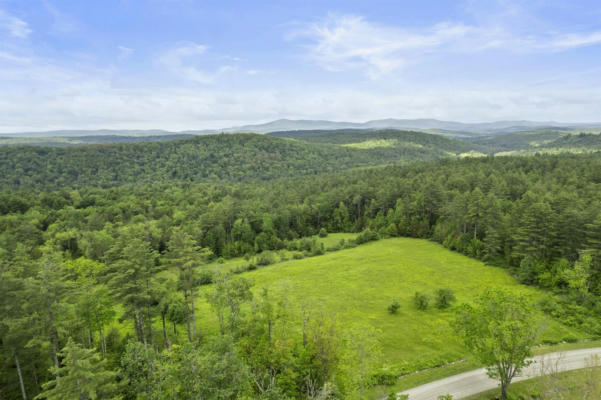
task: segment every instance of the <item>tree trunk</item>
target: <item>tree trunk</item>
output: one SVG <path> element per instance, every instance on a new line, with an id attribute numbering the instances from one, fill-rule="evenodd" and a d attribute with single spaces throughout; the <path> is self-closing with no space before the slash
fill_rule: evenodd
<path id="1" fill-rule="evenodd" d="M 27 396 L 23 380 L 21 367 L 19 361 L 17 353 L 15 353 L 14 357 L 18 375 L 21 392 L 23 400 L 27 400 Z"/>
<path id="2" fill-rule="evenodd" d="M 185 303 L 186 307 L 186 316 L 187 332 L 188 338 L 191 343 L 192 340 L 191 332 L 190 319 L 190 311 L 188 298 L 188 294 L 187 290 L 184 290 Z"/>
<path id="3" fill-rule="evenodd" d="M 53 356 L 54 360 L 54 364 L 56 368 L 55 376 L 56 380 L 56 384 L 58 387 L 59 383 L 59 380 L 60 376 L 58 372 L 59 364 L 57 352 L 56 338 L 55 340 L 54 334 L 51 339 Z"/>
<path id="4" fill-rule="evenodd" d="M 99 328 L 99 334 L 101 345 L 103 358 L 106 358 L 106 340 L 104 334 L 104 328 L 105 327 L 101 326 Z"/>
<path id="5" fill-rule="evenodd" d="M 174 335 L 177 335 L 176 324 L 177 323 L 173 322 L 173 327 Z"/>
<path id="6" fill-rule="evenodd" d="M 136 311 L 134 311 L 133 314 L 133 319 L 135 331 L 138 339 L 138 341 L 142 342 L 142 338 L 139 330 L 139 326 L 138 319 Z"/>
<path id="7" fill-rule="evenodd" d="M 138 317 L 140 329 L 141 336 L 143 340 L 144 345 L 147 345 L 147 341 L 145 329 L 144 325 L 143 314 L 142 309 L 141 311 L 140 306 L 138 306 Z"/>
<path id="8" fill-rule="evenodd" d="M 150 342 L 151 346 L 154 346 L 153 334 L 152 327 L 152 321 L 151 308 L 149 292 L 149 282 L 147 279 L 146 283 L 147 291 L 148 298 L 147 296 L 147 308 L 148 320 L 149 332 Z"/>
<path id="9" fill-rule="evenodd" d="M 507 391 L 508 383 L 502 383 L 501 386 L 501 395 L 500 400 L 506 400 L 507 396 Z"/>
<path id="10" fill-rule="evenodd" d="M 196 339 L 197 329 L 194 302 L 194 294 L 192 290 L 190 290 L 190 299 L 191 307 L 192 327 L 192 337 Z"/>
<path id="11" fill-rule="evenodd" d="M 170 347 L 170 344 L 167 335 L 166 327 L 165 314 L 163 313 L 161 314 L 162 320 L 162 328 L 164 340 L 164 344 L 167 349 L 171 348 Z"/>
<path id="12" fill-rule="evenodd" d="M 53 316 L 52 311 L 49 311 L 50 333 L 50 341 L 51 341 L 53 357 L 54 365 L 56 369 L 55 375 L 56 379 L 56 385 L 58 386 L 60 377 L 58 371 L 59 365 L 57 351 L 57 339 L 56 330 L 54 329 L 53 320 Z"/>

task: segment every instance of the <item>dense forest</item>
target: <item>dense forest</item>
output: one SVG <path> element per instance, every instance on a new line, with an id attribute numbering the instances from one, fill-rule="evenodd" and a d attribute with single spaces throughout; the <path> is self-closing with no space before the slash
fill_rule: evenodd
<path id="1" fill-rule="evenodd" d="M 301 238 L 328 232 L 360 232 L 355 244 L 384 237 L 403 236 L 434 239 L 448 248 L 503 267 L 522 282 L 559 293 L 561 301 L 547 301 L 537 306 L 550 316 L 595 335 L 601 335 L 598 313 L 601 305 L 601 154 L 455 159 L 325 173 L 305 177 L 308 172 L 343 170 L 354 157 L 353 150 L 336 148 L 339 158 L 329 158 L 334 150 L 322 144 L 309 146 L 293 141 L 249 134 L 187 141 L 57 149 L 21 148 L 22 156 L 2 148 L 3 190 L 0 195 L 0 361 L 0 398 L 75 398 L 70 390 L 86 390 L 99 398 L 196 398 L 219 399 L 250 398 L 277 399 L 325 398 L 330 393 L 346 399 L 356 395 L 361 379 L 344 366 L 356 366 L 357 339 L 343 340 L 327 317 L 302 322 L 303 334 L 295 337 L 287 329 L 286 299 L 251 295 L 251 283 L 240 276 L 208 271 L 201 266 L 211 260 L 268 253 L 280 249 L 304 250 Z M 220 336 L 199 337 L 194 302 L 200 285 L 212 284 L 206 298 L 220 321 Z M 257 157 L 285 160 L 292 178 L 276 163 L 261 163 L 255 172 L 247 169 Z M 216 173 L 235 182 L 184 182 L 195 175 L 212 177 Z M 249 176 L 279 178 L 271 181 L 241 183 L 236 181 Z M 244 146 L 245 158 L 226 159 L 237 146 Z M 220 153 L 202 153 L 208 147 L 203 140 L 216 143 Z M 305 249 L 308 255 L 321 253 L 308 242 Z M 105 328 L 117 320 L 129 329 Z M 156 164 L 156 154 L 168 154 L 163 164 Z M 214 169 L 198 162 L 213 159 Z M 39 191 L 45 185 L 61 189 Z"/>
<path id="2" fill-rule="evenodd" d="M 134 183 L 147 183 L 177 181 L 191 182 L 242 181 L 261 180 L 338 171 L 344 169 L 421 160 L 431 160 L 452 155 L 457 146 L 456 141 L 442 138 L 432 146 L 403 146 L 399 147 L 358 149 L 328 144 L 318 144 L 254 134 L 234 134 L 230 135 L 214 135 L 157 143 L 116 144 L 60 147 L 10 146 L 0 147 L 0 184 L 4 187 L 37 187 L 41 188 L 80 187 L 108 187 Z M 461 149 L 470 147 L 459 142 Z M 432 135 L 417 134 L 427 138 Z"/>
<path id="3" fill-rule="evenodd" d="M 158 142 L 192 138 L 196 135 L 190 134 L 171 134 L 144 136 L 126 136 L 110 134 L 98 135 L 78 136 L 24 137 L 20 135 L 4 136 L 0 136 L 0 146 L 30 145 L 31 146 L 63 146 L 112 143 L 152 142 Z"/>
<path id="4" fill-rule="evenodd" d="M 445 151 L 449 153 L 458 154 L 474 150 L 484 150 L 485 148 L 463 141 L 432 134 L 427 134 L 423 132 L 407 131 L 403 131 L 388 129 L 380 130 L 338 130 L 330 131 L 324 130 L 280 132 L 270 133 L 270 135 L 278 137 L 288 137 L 314 143 L 323 143 L 343 145 L 356 144 L 365 142 L 384 141 L 388 141 L 391 147 L 401 147 L 405 146 L 420 147 Z"/>

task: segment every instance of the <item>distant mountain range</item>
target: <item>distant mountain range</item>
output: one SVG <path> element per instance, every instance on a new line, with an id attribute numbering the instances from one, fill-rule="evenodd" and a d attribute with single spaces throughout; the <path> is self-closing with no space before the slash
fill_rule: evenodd
<path id="1" fill-rule="evenodd" d="M 198 135 L 222 133 L 263 133 L 306 130 L 367 129 L 405 129 L 425 131 L 451 136 L 486 136 L 537 129 L 566 129 L 601 128 L 601 122 L 595 123 L 565 123 L 549 121 L 541 122 L 521 120 L 517 121 L 503 121 L 476 123 L 467 123 L 429 119 L 380 119 L 360 123 L 354 122 L 344 122 L 321 120 L 302 120 L 281 119 L 261 124 L 239 126 L 220 129 L 192 130 L 177 132 L 173 132 L 162 130 L 114 130 L 110 129 L 94 130 L 60 130 L 40 132 L 29 132 L 0 134 L 0 137 L 68 137 L 91 136 L 109 136 L 113 135 L 138 137 L 143 136 L 161 136 L 175 134 L 183 134 Z"/>

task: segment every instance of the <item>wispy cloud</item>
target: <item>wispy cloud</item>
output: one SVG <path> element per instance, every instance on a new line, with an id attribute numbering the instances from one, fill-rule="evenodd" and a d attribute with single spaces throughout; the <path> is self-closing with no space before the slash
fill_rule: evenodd
<path id="1" fill-rule="evenodd" d="M 411 62 L 419 62 L 423 56 L 433 53 L 472 53 L 485 50 L 500 49 L 513 52 L 536 51 L 563 51 L 578 47 L 595 45 L 601 43 L 601 31 L 582 33 L 519 34 L 501 26 L 489 26 L 469 25 L 458 22 L 443 22 L 419 29 L 407 29 L 374 23 L 356 15 L 331 15 L 326 18 L 306 25 L 288 35 L 288 39 L 305 39 L 309 57 L 317 64 L 329 71 L 339 71 L 355 69 L 362 69 L 370 78 L 376 78 L 397 70 Z"/>
<path id="2" fill-rule="evenodd" d="M 18 38 L 27 38 L 32 31 L 29 26 L 28 23 L 6 12 L 7 11 L 0 10 L 0 29 L 6 31 L 12 36 Z"/>
<path id="3" fill-rule="evenodd" d="M 578 47 L 590 46 L 592 45 L 601 44 L 601 31 L 594 32 L 575 34 L 576 33 L 557 36 L 548 42 L 547 47 L 556 50 L 561 50 L 573 48 Z"/>
<path id="4" fill-rule="evenodd" d="M 188 80 L 203 84 L 211 84 L 222 74 L 234 69 L 234 67 L 227 65 L 222 66 L 216 69 L 211 71 L 195 66 L 193 61 L 198 61 L 198 57 L 204 55 L 208 49 L 208 46 L 194 43 L 187 43 L 177 47 L 173 48 L 163 53 L 159 59 L 160 63 L 166 67 L 172 72 L 182 78 Z"/>
<path id="5" fill-rule="evenodd" d="M 119 45 L 117 48 L 119 52 L 118 59 L 121 61 L 127 59 L 132 54 L 134 50 L 130 48 L 125 46 Z"/>
<path id="6" fill-rule="evenodd" d="M 365 68 L 370 76 L 374 77 L 394 71 L 405 64 L 412 53 L 432 50 L 455 39 L 466 36 L 472 28 L 459 24 L 441 23 L 423 32 L 413 32 L 382 25 L 371 23 L 359 16 L 349 15 L 330 16 L 324 20 L 310 25 L 293 33 L 291 37 L 304 37 L 310 40 L 308 47 L 311 58 L 318 64 L 329 71 L 338 71 L 353 68 Z"/>

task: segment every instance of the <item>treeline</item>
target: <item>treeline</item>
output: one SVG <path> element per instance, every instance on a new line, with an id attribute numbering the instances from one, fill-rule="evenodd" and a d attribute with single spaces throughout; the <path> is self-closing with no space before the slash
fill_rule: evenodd
<path id="1" fill-rule="evenodd" d="M 68 357 L 88 357 L 114 385 L 135 385 L 118 393 L 148 393 L 157 378 L 160 398 L 181 397 L 190 383 L 200 390 L 208 384 L 176 371 L 197 371 L 207 362 L 234 367 L 200 377 L 228 394 L 195 394 L 204 398 L 233 398 L 243 393 L 254 398 L 304 398 L 328 391 L 347 397 L 365 385 L 367 377 L 352 376 L 343 367 L 347 356 L 357 361 L 353 346 L 371 346 L 365 337 L 336 342 L 340 336 L 335 321 L 325 316 L 290 322 L 285 299 L 250 295 L 250 283 L 239 277 L 204 274 L 201 264 L 215 258 L 251 255 L 290 246 L 290 241 L 320 232 L 362 232 L 361 241 L 393 236 L 431 238 L 456 251 L 506 267 L 524 283 L 537 285 L 564 295 L 560 304 L 547 300 L 539 305 L 544 311 L 570 325 L 601 335 L 598 318 L 601 290 L 601 154 L 447 160 L 284 179 L 254 184 L 199 184 L 165 183 L 132 185 L 106 189 L 86 188 L 40 192 L 33 190 L 5 191 L 0 194 L 0 307 L 1 386 L 10 399 L 20 392 L 37 393 L 45 381 L 53 382 L 45 389 L 59 388 Z M 208 299 L 220 323 L 221 339 L 198 338 L 193 304 L 200 285 L 213 282 Z M 130 333 L 104 329 L 118 317 L 131 328 Z M 292 323 L 306 327 L 305 334 L 295 338 L 285 327 Z M 245 377 L 239 386 L 227 386 L 232 374 Z M 276 315 L 287 334 L 276 336 Z M 165 350 L 144 355 L 142 348 Z M 127 371 L 143 371 L 142 377 L 129 375 Z M 325 348 L 337 350 L 324 356 Z M 251 307 L 259 312 L 243 313 Z"/>
<path id="2" fill-rule="evenodd" d="M 110 187 L 128 184 L 144 184 L 176 182 L 247 182 L 339 171 L 351 168 L 381 165 L 419 160 L 432 160 L 454 154 L 456 150 L 470 147 L 471 145 L 423 133 L 411 133 L 409 140 L 417 140 L 416 145 L 391 148 L 357 149 L 329 144 L 318 144 L 254 134 L 209 135 L 190 139 L 157 142 L 70 146 L 57 148 L 28 146 L 0 146 L 0 186 L 7 188 L 18 188 L 33 187 L 43 189 L 56 189 L 64 187 Z M 431 144 L 425 147 L 419 144 L 424 141 Z"/>

